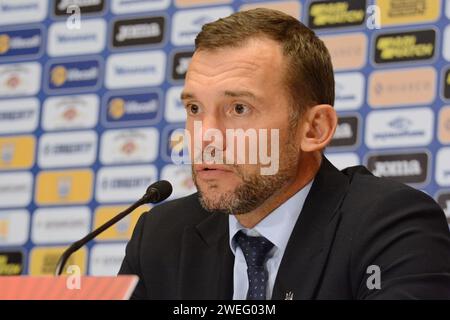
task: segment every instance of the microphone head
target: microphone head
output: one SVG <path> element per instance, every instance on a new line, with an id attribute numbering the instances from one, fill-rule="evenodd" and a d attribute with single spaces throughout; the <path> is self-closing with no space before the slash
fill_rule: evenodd
<path id="1" fill-rule="evenodd" d="M 160 202 L 168 198 L 171 194 L 173 189 L 171 183 L 165 180 L 161 180 L 154 183 L 147 188 L 146 193 L 144 197 L 149 201 L 146 202 L 150 202 L 155 203 Z"/>

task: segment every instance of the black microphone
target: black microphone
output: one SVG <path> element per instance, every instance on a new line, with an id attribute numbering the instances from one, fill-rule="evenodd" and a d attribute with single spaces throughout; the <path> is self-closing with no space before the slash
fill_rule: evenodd
<path id="1" fill-rule="evenodd" d="M 148 187 L 144 196 L 128 208 L 117 215 L 81 239 L 75 242 L 67 249 L 64 252 L 61 256 L 56 266 L 55 275 L 61 275 L 65 265 L 70 256 L 84 245 L 104 231 L 122 219 L 140 206 L 147 203 L 158 203 L 168 198 L 172 192 L 172 186 L 167 180 L 162 180 L 154 183 Z"/>

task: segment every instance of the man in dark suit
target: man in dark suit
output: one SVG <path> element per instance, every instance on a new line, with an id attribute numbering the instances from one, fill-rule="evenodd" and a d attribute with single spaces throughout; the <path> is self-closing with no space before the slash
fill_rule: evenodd
<path id="1" fill-rule="evenodd" d="M 332 64 L 328 51 L 314 33 L 294 18 L 274 10 L 257 9 L 238 13 L 204 26 L 196 40 L 196 50 L 187 73 L 185 87 L 181 96 L 187 112 L 186 129 L 194 141 L 190 145 L 193 163 L 193 178 L 199 193 L 160 205 L 140 217 L 128 246 L 120 274 L 137 274 L 140 280 L 132 298 L 149 299 L 368 299 L 450 298 L 450 236 L 444 213 L 428 195 L 401 184 L 377 178 L 360 165 L 339 172 L 323 155 L 323 151 L 332 138 L 337 124 L 337 115 L 332 106 L 334 102 L 334 84 Z M 256 130 L 259 143 L 265 141 L 271 158 L 258 151 L 258 162 L 243 161 L 256 153 L 251 147 L 237 143 L 240 128 L 251 141 L 251 130 Z M 276 132 L 265 140 L 260 134 Z M 220 139 L 220 133 L 225 133 L 226 141 Z M 198 136 L 202 138 L 201 143 L 195 143 Z"/>

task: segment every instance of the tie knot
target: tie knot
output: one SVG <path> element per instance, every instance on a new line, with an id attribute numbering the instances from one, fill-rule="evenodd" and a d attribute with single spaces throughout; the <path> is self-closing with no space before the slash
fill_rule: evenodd
<path id="1" fill-rule="evenodd" d="M 262 236 L 254 237 L 248 236 L 241 231 L 236 234 L 235 238 L 239 246 L 244 254 L 248 267 L 262 267 L 270 250 L 272 249 L 273 245 L 269 240 Z"/>

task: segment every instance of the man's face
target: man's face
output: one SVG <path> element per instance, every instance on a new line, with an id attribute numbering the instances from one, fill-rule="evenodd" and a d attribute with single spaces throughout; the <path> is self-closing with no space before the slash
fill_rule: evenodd
<path id="1" fill-rule="evenodd" d="M 285 63 L 281 47 L 278 43 L 267 39 L 253 39 L 241 48 L 226 48 L 212 51 L 208 50 L 197 51 L 194 55 L 187 73 L 182 98 L 187 114 L 186 128 L 192 138 L 190 148 L 194 181 L 200 194 L 200 202 L 208 211 L 220 211 L 232 214 L 243 214 L 258 208 L 265 200 L 277 192 L 297 174 L 299 142 L 297 141 L 295 129 L 289 126 L 290 115 L 292 108 L 289 104 L 288 94 L 283 81 Z M 231 129 L 251 130 L 257 134 L 257 149 L 250 147 L 249 139 L 246 139 L 245 147 L 239 147 L 236 136 L 232 140 L 234 144 L 233 160 L 227 152 L 232 148 L 226 132 Z M 275 173 L 261 175 L 261 152 L 278 158 L 279 164 Z M 201 135 L 211 130 L 222 133 L 223 143 L 218 140 L 202 141 L 195 146 L 194 139 L 202 139 L 195 127 L 201 128 Z M 211 157 L 205 164 L 205 155 L 211 155 L 213 159 L 219 153 L 223 154 L 223 164 L 211 164 Z M 258 163 L 250 163 L 250 154 L 258 154 Z M 261 150 L 263 141 L 260 134 L 265 135 L 261 129 L 266 129 L 265 149 Z M 279 130 L 279 137 L 275 140 L 271 133 L 273 129 Z"/>

